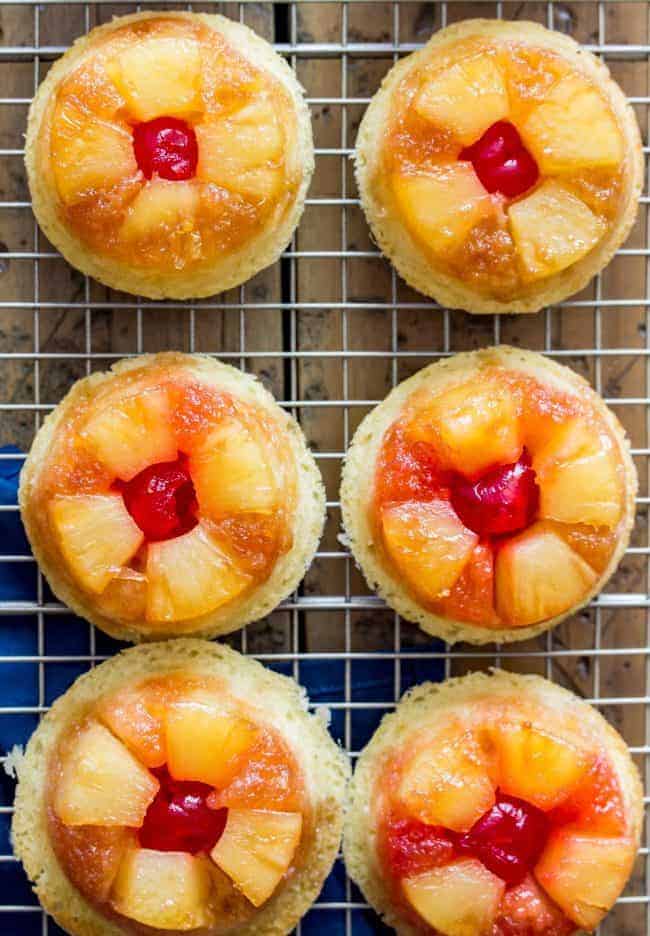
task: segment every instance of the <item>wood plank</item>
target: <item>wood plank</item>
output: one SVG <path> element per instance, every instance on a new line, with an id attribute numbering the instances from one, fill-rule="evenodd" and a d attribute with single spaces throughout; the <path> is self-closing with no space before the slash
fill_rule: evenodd
<path id="1" fill-rule="evenodd" d="M 58 303 L 51 311 L 42 310 L 38 335 L 30 309 L 5 309 L 0 316 L 0 352 L 43 350 L 69 355 L 92 352 L 112 354 L 177 347 L 238 355 L 234 360 L 260 376 L 279 398 L 303 397 L 309 401 L 380 399 L 390 386 L 426 364 L 436 352 L 478 347 L 499 340 L 539 350 L 570 351 L 564 362 L 589 378 L 606 396 L 647 399 L 646 360 L 639 354 L 602 356 L 584 352 L 593 347 L 646 350 L 648 320 L 646 304 L 593 308 L 569 307 L 533 316 L 496 319 L 435 310 L 359 310 L 351 305 L 360 300 L 403 303 L 423 300 L 393 275 L 388 263 L 380 258 L 305 257 L 285 262 L 285 300 L 295 284 L 295 300 L 322 305 L 292 313 L 278 309 L 241 311 L 243 301 L 272 302 L 284 298 L 280 263 L 224 297 L 231 307 L 225 312 L 203 309 L 204 302 L 177 312 L 163 306 L 142 311 L 116 308 L 132 298 L 87 282 L 59 259 L 39 261 L 35 291 L 31 261 L 2 261 L 2 252 L 32 249 L 34 228 L 30 212 L 18 209 L 0 215 L 0 278 L 6 298 L 30 302 L 36 297 Z M 646 693 L 644 654 L 608 656 L 597 651 L 647 645 L 647 612 L 642 609 L 616 608 L 582 612 L 545 637 L 517 646 L 515 658 L 500 661 L 511 669 L 545 673 L 585 697 L 643 697 Z M 445 3 L 296 3 L 294 39 L 300 42 L 423 42 L 441 23 L 495 13 L 492 4 L 449 1 Z M 391 611 L 352 613 L 322 610 L 298 615 L 281 611 L 248 630 L 248 649 L 263 652 L 292 650 L 391 649 L 400 637 Z M 503 16 L 547 23 L 552 12 L 554 25 L 586 43 L 644 43 L 648 41 L 647 6 L 642 3 L 513 3 L 503 2 Z M 390 57 L 350 55 L 344 65 L 339 57 L 297 58 L 297 75 L 312 98 L 370 98 L 393 61 Z M 299 251 L 370 251 L 374 249 L 362 212 L 355 206 L 310 205 L 295 240 Z M 41 400 L 54 403 L 86 368 L 86 362 L 72 359 L 40 363 L 0 360 L 4 402 L 32 403 L 37 374 Z M 311 406 L 298 411 L 308 439 L 321 457 L 342 453 L 363 413 L 363 407 Z M 580 299 L 643 299 L 646 295 L 646 258 L 620 255 Z M 328 102 L 311 106 L 317 147 L 339 150 L 352 147 L 365 104 L 342 106 Z M 324 555 L 310 569 L 303 592 L 312 597 L 365 594 L 366 589 L 351 562 Z M 340 153 L 318 156 L 311 198 L 355 197 L 351 162 Z M 84 8 L 44 6 L 38 15 L 41 44 L 66 44 L 84 30 Z M 645 704 L 605 705 L 604 712 L 631 745 L 647 744 Z M 36 41 L 34 7 L 27 5 L 0 9 L 3 42 L 13 46 Z M 647 556 L 627 555 L 607 591 L 648 593 Z M 645 905 L 620 905 L 600 929 L 605 936 L 644 936 Z M 0 70 L 5 96 L 30 97 L 33 87 L 32 63 L 1 61 Z M 608 63 L 629 95 L 648 95 L 648 64 L 641 58 Z M 1 199 L 24 199 L 25 181 L 19 156 L 0 159 Z M 20 105 L 0 109 L 0 147 L 19 148 L 27 108 Z M 615 406 L 637 449 L 648 448 L 646 405 Z M 27 447 L 34 429 L 33 412 L 3 413 L 3 439 Z M 276 17 L 271 3 L 244 4 L 245 21 L 269 38 L 274 38 Z M 340 458 L 319 458 L 332 504 L 338 500 Z M 339 553 L 340 512 L 332 505 L 321 552 Z M 124 5 L 89 5 L 90 25 L 128 11 Z M 401 646 L 432 644 L 416 627 L 402 623 Z M 647 250 L 647 207 L 627 246 Z M 448 668 L 458 674 L 487 664 L 465 647 L 466 656 Z M 648 547 L 647 506 L 638 515 L 633 545 Z M 66 307 L 69 302 L 83 302 L 85 296 L 109 306 L 91 313 Z M 642 497 L 648 497 L 647 455 L 638 455 Z M 238 3 L 196 6 L 239 17 Z M 572 652 L 549 661 L 526 653 L 548 649 Z M 642 861 L 628 893 L 645 893 Z M 374 355 L 347 359 L 328 356 L 346 349 Z M 286 363 L 279 352 L 296 350 L 310 355 Z M 391 361 L 392 350 L 418 352 L 417 356 Z M 364 668 L 348 667 L 350 685 Z M 286 21 L 287 9 L 279 4 L 279 22 Z M 645 132 L 646 107 L 637 108 Z M 327 303 L 347 303 L 344 310 L 328 308 Z M 261 358 L 246 358 L 254 351 L 269 351 Z"/>
<path id="2" fill-rule="evenodd" d="M 338 302 L 342 297 L 342 263 L 339 259 L 299 258 L 294 264 L 296 299 L 301 302 Z M 314 356 L 299 358 L 294 389 L 301 398 L 321 403 L 342 398 L 344 387 L 344 367 L 340 359 Z M 341 351 L 343 316 L 339 310 L 325 308 L 301 309 L 294 319 L 296 348 L 302 351 Z M 339 251 L 344 247 L 340 207 L 311 205 L 307 208 L 295 242 L 299 251 Z M 341 452 L 345 445 L 344 418 L 341 408 L 313 406 L 301 409 L 299 416 L 308 441 L 317 454 Z M 296 5 L 295 38 L 301 42 L 340 42 L 343 9 L 335 4 Z M 296 62 L 297 76 L 310 98 L 339 98 L 343 86 L 341 64 L 336 58 L 300 58 Z M 335 611 L 310 613 L 302 622 L 306 650 L 338 650 L 346 647 L 345 614 Z M 346 594 L 346 560 L 321 558 L 314 562 L 305 579 L 304 590 L 307 595 Z M 340 105 L 314 104 L 311 109 L 316 149 L 336 149 L 342 146 L 343 113 Z M 309 198 L 340 198 L 343 191 L 343 158 L 335 155 L 319 155 L 316 159 L 316 171 Z M 340 462 L 338 458 L 319 459 L 330 503 L 338 500 Z M 337 538 L 341 517 L 337 508 L 330 508 L 320 552 L 339 552 L 340 548 Z"/>

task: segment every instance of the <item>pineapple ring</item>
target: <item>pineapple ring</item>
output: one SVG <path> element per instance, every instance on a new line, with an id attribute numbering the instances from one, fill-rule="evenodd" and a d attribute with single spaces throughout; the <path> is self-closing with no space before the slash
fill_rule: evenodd
<path id="1" fill-rule="evenodd" d="M 376 241 L 409 285 L 445 305 L 475 313 L 532 312 L 575 293 L 606 265 L 628 234 L 635 219 L 643 181 L 642 143 L 635 115 L 605 65 L 570 38 L 533 23 L 475 19 L 456 23 L 436 33 L 424 48 L 395 63 L 370 104 L 360 126 L 356 147 L 356 175 L 362 205 Z M 489 128 L 504 121 L 514 127 L 539 168 L 539 180 L 514 200 L 488 192 L 462 151 L 480 140 Z"/>
<path id="2" fill-rule="evenodd" d="M 19 499 L 23 521 L 35 555 L 55 594 L 76 612 L 116 638 L 134 640 L 180 635 L 208 636 L 227 633 L 267 614 L 297 586 L 317 547 L 323 525 L 325 497 L 320 475 L 300 430 L 256 380 L 231 367 L 199 355 L 165 353 L 119 362 L 109 371 L 77 382 L 38 433 L 22 472 Z M 180 451 L 186 458 L 198 505 L 197 524 L 176 537 L 148 543 L 115 483 L 129 482 L 150 466 L 177 460 Z"/>
<path id="3" fill-rule="evenodd" d="M 136 923 L 178 933 L 200 927 L 205 936 L 232 928 L 244 936 L 289 933 L 315 900 L 338 852 L 349 763 L 319 718 L 307 713 L 303 690 L 294 682 L 223 646 L 193 639 L 134 647 L 85 674 L 56 701 L 35 732 L 17 766 L 19 773 L 11 840 L 43 906 L 69 934 L 116 933 L 115 913 L 119 913 L 119 932 Z M 219 807 L 228 806 L 228 820 L 212 856 L 138 847 L 137 826 L 158 783 L 145 767 L 167 757 L 166 743 L 177 744 L 182 730 L 187 743 L 180 746 L 185 762 L 176 762 L 174 770 L 202 776 L 206 765 L 212 769 L 226 748 L 235 758 L 230 780 L 222 775 Z M 243 738 L 237 725 L 228 740 L 223 733 L 224 714 L 231 710 L 234 722 L 253 727 L 259 738 L 273 738 L 271 761 L 264 761 L 265 745 Z M 76 823 L 91 813 L 95 822 L 122 820 L 126 825 L 64 825 L 60 817 L 67 809 Z M 70 760 L 71 752 L 83 745 L 83 759 Z M 210 723 L 211 704 L 223 717 Z M 163 750 L 155 753 L 155 736 L 163 740 Z"/>
<path id="4" fill-rule="evenodd" d="M 420 932 L 424 921 L 446 936 L 510 932 L 498 925 L 511 911 L 530 923 L 532 933 L 537 914 L 558 925 L 548 931 L 566 936 L 579 930 L 595 928 L 623 890 L 635 859 L 643 821 L 643 791 L 639 776 L 622 738 L 595 709 L 561 687 L 539 677 L 494 671 L 490 674 L 476 673 L 439 684 L 425 683 L 411 690 L 381 724 L 359 758 L 351 787 L 343 847 L 347 870 L 384 921 L 404 936 Z M 414 853 L 417 874 L 404 865 L 390 864 L 390 854 L 383 850 L 391 814 L 418 819 L 418 803 L 401 799 L 404 789 L 418 790 L 426 810 L 439 809 L 438 815 L 427 813 L 427 824 L 465 813 L 473 790 L 479 797 L 478 811 L 483 811 L 481 774 L 485 783 L 520 797 L 532 796 L 545 805 L 552 829 L 540 857 L 519 889 L 504 891 L 504 882 L 475 857 L 457 853 L 455 844 L 431 855 L 429 867 Z M 432 791 L 425 787 L 427 757 Z M 457 744 L 457 757 L 449 759 L 449 746 Z M 476 750 L 467 744 L 470 734 L 475 740 Z M 444 773 L 451 792 L 445 797 Z M 593 790 L 601 791 L 599 808 Z M 441 829 L 430 825 L 433 835 Z"/>
<path id="5" fill-rule="evenodd" d="M 529 639 L 560 622 L 588 602 L 612 575 L 626 548 L 634 521 L 637 478 L 624 429 L 599 396 L 574 372 L 536 353 L 501 346 L 464 354 L 430 365 L 398 386 L 362 422 L 347 454 L 341 486 L 342 514 L 351 549 L 368 582 L 401 615 L 447 641 L 502 642 Z M 516 463 L 524 451 L 531 457 L 539 493 L 539 505 L 527 527 L 495 540 L 467 528 L 454 509 L 449 473 L 474 478 L 497 466 Z"/>
<path id="6" fill-rule="evenodd" d="M 26 145 L 26 164 L 36 217 L 47 236 L 73 266 L 114 288 L 154 298 L 186 298 L 213 295 L 240 284 L 276 260 L 289 241 L 301 215 L 314 163 L 309 112 L 294 73 L 267 43 L 243 25 L 215 14 L 139 13 L 118 18 L 83 37 L 50 69 L 31 106 Z M 195 176 L 185 181 L 166 181 L 155 174 L 148 181 L 135 160 L 132 135 L 134 126 L 161 117 L 181 119 L 196 132 L 199 154 Z"/>

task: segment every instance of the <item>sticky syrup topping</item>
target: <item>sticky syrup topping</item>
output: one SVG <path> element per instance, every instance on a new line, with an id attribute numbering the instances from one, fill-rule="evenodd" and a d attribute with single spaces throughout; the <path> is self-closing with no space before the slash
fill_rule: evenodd
<path id="1" fill-rule="evenodd" d="M 615 445 L 593 408 L 526 377 L 487 369 L 483 375 L 438 393 L 415 394 L 383 439 L 377 463 L 371 516 L 382 548 L 382 559 L 417 597 L 418 602 L 442 617 L 491 628 L 528 626 L 563 613 L 570 607 L 569 595 L 577 601 L 610 563 L 623 510 L 621 477 Z M 549 566 L 554 565 L 554 588 L 547 588 Z"/>
<path id="2" fill-rule="evenodd" d="M 121 492 L 128 511 L 150 542 L 164 540 L 179 536 L 190 531 L 197 523 L 198 503 L 186 456 L 181 453 L 176 461 L 153 464 L 142 471 L 128 482 L 117 482 L 116 486 Z"/>
<path id="3" fill-rule="evenodd" d="M 538 808 L 520 799 L 498 792 L 496 802 L 474 825 L 468 832 L 458 837 L 457 844 L 459 851 L 478 857 L 487 868 L 508 884 L 516 884 L 523 880 L 536 864 L 544 848 L 549 830 L 549 823 L 545 814 Z"/>
<path id="4" fill-rule="evenodd" d="M 435 866 L 444 864 L 450 861 L 454 852 L 454 844 L 450 835 L 441 827 L 428 825 L 414 818 L 394 818 L 387 831 L 387 859 L 393 874 L 400 878 L 408 877 Z"/>
<path id="5" fill-rule="evenodd" d="M 471 162 L 478 177 L 489 193 L 499 193 L 509 198 L 513 198 L 523 195 L 536 183 L 539 177 L 539 169 L 534 159 L 524 145 L 516 128 L 509 122 L 499 121 L 487 129 L 480 139 L 470 146 L 464 148 L 459 155 L 459 160 Z"/>
<path id="6" fill-rule="evenodd" d="M 227 809 L 211 809 L 207 804 L 207 797 L 214 791 L 209 785 L 198 782 L 178 781 L 172 778 L 165 766 L 151 771 L 160 782 L 160 789 L 148 809 L 142 826 L 139 831 L 139 840 L 142 847 L 159 851 L 186 852 L 194 854 L 212 851 L 222 834 L 227 820 Z"/>
<path id="7" fill-rule="evenodd" d="M 451 503 L 465 526 L 483 537 L 512 534 L 527 527 L 534 520 L 539 504 L 539 490 L 529 454 L 525 449 L 517 462 L 492 468 L 475 481 L 458 474 L 454 476 L 451 486 Z"/>
<path id="8" fill-rule="evenodd" d="M 134 152 L 138 166 L 148 180 L 155 174 L 163 179 L 173 181 L 189 180 L 195 176 L 198 162 L 198 145 L 194 129 L 181 119 L 164 116 L 136 125 L 133 131 L 133 142 Z"/>
<path id="9" fill-rule="evenodd" d="M 434 867 L 447 864 L 458 854 L 478 858 L 486 868 L 510 885 L 518 884 L 532 871 L 544 848 L 550 827 L 548 818 L 541 810 L 523 800 L 497 792 L 496 802 L 465 834 L 457 834 L 439 826 L 428 825 L 415 818 L 392 817 L 386 830 L 386 859 L 392 873 L 399 878 L 409 877 Z"/>

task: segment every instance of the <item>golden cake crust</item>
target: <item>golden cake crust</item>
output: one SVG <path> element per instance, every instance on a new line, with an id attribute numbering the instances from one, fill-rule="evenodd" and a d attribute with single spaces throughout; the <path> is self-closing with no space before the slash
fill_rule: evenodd
<path id="1" fill-rule="evenodd" d="M 475 644 L 512 642 L 531 638 L 555 626 L 591 600 L 613 573 L 626 549 L 634 522 L 637 475 L 629 450 L 629 442 L 619 421 L 584 379 L 571 370 L 537 353 L 503 345 L 472 352 L 462 353 L 429 365 L 394 388 L 383 401 L 365 417 L 357 430 L 346 456 L 341 485 L 341 506 L 344 529 L 352 552 L 368 583 L 393 608 L 406 619 L 417 623 L 424 631 L 452 643 L 463 641 Z M 564 392 L 580 397 L 588 396 L 597 414 L 602 418 L 618 444 L 619 458 L 624 470 L 624 513 L 617 544 L 607 567 L 581 602 L 561 615 L 532 626 L 494 629 L 442 617 L 428 610 L 418 603 L 397 576 L 388 571 L 380 559 L 368 515 L 373 494 L 375 470 L 384 434 L 399 416 L 408 397 L 422 385 L 436 392 L 489 366 L 498 366 L 522 372 Z"/>
<path id="2" fill-rule="evenodd" d="M 25 159 L 34 212 L 44 233 L 74 267 L 113 288 L 154 299 L 165 298 L 184 299 L 214 295 L 242 283 L 275 261 L 286 247 L 301 216 L 314 165 L 311 125 L 309 111 L 294 73 L 269 44 L 246 26 L 216 14 L 177 12 L 143 12 L 117 18 L 79 38 L 65 55 L 53 65 L 38 90 L 30 109 L 25 150 Z M 280 82 L 295 107 L 296 135 L 287 157 L 298 167 L 299 183 L 292 202 L 281 218 L 274 218 L 247 242 L 208 265 L 166 272 L 133 265 L 99 253 L 85 245 L 63 222 L 58 211 L 56 190 L 49 160 L 40 153 L 39 142 L 49 104 L 59 87 L 85 57 L 92 54 L 93 47 L 118 29 L 161 18 L 167 20 L 200 23 L 219 34 L 245 59 Z"/>
<path id="3" fill-rule="evenodd" d="M 11 837 L 16 856 L 22 861 L 40 902 L 62 927 L 75 936 L 121 936 L 123 927 L 105 918 L 86 901 L 69 881 L 59 864 L 48 837 L 46 807 L 47 764 L 61 736 L 87 713 L 102 695 L 113 693 L 129 683 L 182 670 L 195 676 L 219 677 L 236 697 L 260 699 L 272 725 L 287 741 L 304 774 L 307 793 L 313 808 L 313 839 L 302 866 L 269 900 L 251 922 L 237 930 L 243 936 L 282 936 L 289 933 L 314 901 L 335 858 L 339 845 L 343 816 L 343 801 L 350 770 L 347 756 L 335 745 L 320 717 L 307 714 L 305 692 L 292 679 L 276 674 L 225 646 L 198 640 L 181 640 L 131 648 L 80 677 L 68 691 L 56 701 L 31 738 L 23 757 L 17 762 L 18 783 Z"/>
<path id="4" fill-rule="evenodd" d="M 348 872 L 373 907 L 400 936 L 418 936 L 419 930 L 402 919 L 393 905 L 383 879 L 377 857 L 377 832 L 370 806 L 374 787 L 386 761 L 394 750 L 404 747 L 409 735 L 422 726 L 445 726 L 451 713 L 476 704 L 487 698 L 493 702 L 502 697 L 528 699 L 538 702 L 560 716 L 574 714 L 602 745 L 614 769 L 623 794 L 626 813 L 629 818 L 631 836 L 639 842 L 643 820 L 643 789 L 638 772 L 621 737 L 597 710 L 566 690 L 541 677 L 494 670 L 489 674 L 477 673 L 439 683 L 424 683 L 407 692 L 393 713 L 386 715 L 370 741 L 360 755 L 350 787 L 349 804 L 345 822 L 343 851 Z"/>
<path id="5" fill-rule="evenodd" d="M 134 642 L 180 635 L 210 637 L 229 633 L 268 614 L 297 587 L 313 557 L 322 533 L 325 513 L 325 493 L 321 476 L 297 423 L 279 407 L 272 396 L 256 378 L 205 355 L 165 352 L 155 355 L 143 355 L 117 362 L 108 372 L 93 374 L 77 382 L 44 422 L 35 439 L 21 474 L 18 498 L 23 522 L 35 556 L 54 593 L 75 612 L 115 638 Z M 244 595 L 199 618 L 153 627 L 144 620 L 118 621 L 100 612 L 91 595 L 81 589 L 68 573 L 61 557 L 53 557 L 47 548 L 37 520 L 35 498 L 53 441 L 65 428 L 66 421 L 79 404 L 94 396 L 106 383 L 123 374 L 140 369 L 153 370 L 162 366 L 171 369 L 180 376 L 186 375 L 213 389 L 230 393 L 236 398 L 257 408 L 270 417 L 292 460 L 296 477 L 296 503 L 291 522 L 292 546 L 278 558 L 269 577 Z"/>
<path id="6" fill-rule="evenodd" d="M 363 209 L 377 244 L 409 285 L 447 307 L 464 309 L 473 313 L 520 313 L 535 312 L 547 305 L 559 302 L 583 288 L 609 261 L 628 235 L 635 220 L 643 183 L 643 149 L 637 121 L 619 86 L 613 81 L 606 65 L 567 36 L 547 29 L 533 22 L 473 19 L 451 25 L 436 33 L 423 48 L 396 63 L 384 79 L 380 89 L 373 98 L 362 120 L 357 138 L 355 159 L 356 177 Z M 469 37 L 517 42 L 552 51 L 561 56 L 595 85 L 609 102 L 621 130 L 625 153 L 620 210 L 608 232 L 596 247 L 575 264 L 547 278 L 526 284 L 514 300 L 502 301 L 482 294 L 457 278 L 435 269 L 403 225 L 377 196 L 371 183 L 379 167 L 383 140 L 394 96 L 399 85 L 411 72 L 425 64 L 444 48 Z"/>

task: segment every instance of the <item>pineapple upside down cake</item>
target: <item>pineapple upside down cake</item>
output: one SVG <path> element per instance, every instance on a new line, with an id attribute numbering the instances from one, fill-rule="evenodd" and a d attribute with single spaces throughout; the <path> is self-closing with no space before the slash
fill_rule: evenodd
<path id="1" fill-rule="evenodd" d="M 391 607 L 426 630 L 449 641 L 505 642 L 529 638 L 552 626 L 588 602 L 612 575 L 627 545 L 633 523 L 637 477 L 623 428 L 601 399 L 575 372 L 533 352 L 501 346 L 453 356 L 427 367 L 399 385 L 361 422 L 346 458 L 341 489 L 342 515 L 352 551 L 371 587 L 376 587 Z"/>
<path id="2" fill-rule="evenodd" d="M 297 586 L 316 549 L 324 521 L 325 497 L 321 477 L 298 426 L 254 377 L 202 355 L 163 353 L 118 362 L 110 372 L 94 374 L 76 383 L 39 430 L 21 474 L 19 499 L 23 521 L 37 561 L 56 595 L 78 613 L 118 639 L 138 640 L 183 634 L 212 636 L 229 632 L 267 614 Z"/>
<path id="3" fill-rule="evenodd" d="M 356 176 L 364 210 L 378 245 L 409 285 L 447 305 L 477 313 L 534 311 L 579 291 L 611 258 L 634 223 L 643 179 L 642 144 L 635 115 L 605 65 L 569 38 L 533 23 L 469 20 L 444 28 L 421 50 L 399 61 L 390 71 L 363 118 L 356 146 Z"/>
<path id="4" fill-rule="evenodd" d="M 132 648 L 82 676 L 55 704 L 42 721 L 16 766 L 19 778 L 12 829 L 12 842 L 44 908 L 73 936 L 117 936 L 168 932 L 215 936 L 235 932 L 241 936 L 279 936 L 290 932 L 317 896 L 338 852 L 349 763 L 318 717 L 307 713 L 304 693 L 293 680 L 275 673 L 223 646 L 196 640 L 180 640 Z"/>
<path id="5" fill-rule="evenodd" d="M 73 266 L 114 288 L 154 298 L 182 298 L 212 295 L 241 283 L 275 260 L 286 246 L 298 222 L 313 169 L 313 148 L 309 113 L 295 74 L 271 46 L 243 25 L 217 15 L 168 12 L 135 14 L 118 18 L 83 37 L 50 69 L 30 108 L 25 159 L 35 214 L 45 234 Z"/>
<path id="6" fill-rule="evenodd" d="M 371 904 L 401 936 L 564 936 L 596 929 L 625 886 L 636 857 L 643 816 L 643 792 L 638 773 L 620 736 L 595 709 L 565 690 L 541 678 L 496 672 L 415 687 L 382 723 L 359 759 L 353 780 L 344 836 L 344 854 L 348 870 Z"/>

